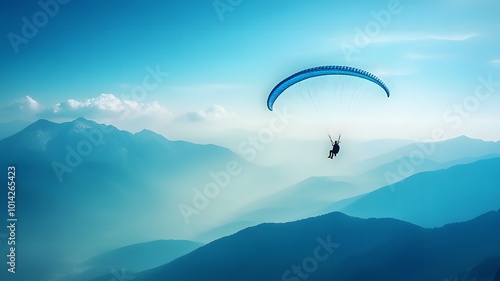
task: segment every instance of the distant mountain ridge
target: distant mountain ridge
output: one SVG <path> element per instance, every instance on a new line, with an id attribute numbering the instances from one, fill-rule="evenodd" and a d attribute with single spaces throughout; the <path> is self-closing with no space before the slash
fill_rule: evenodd
<path id="1" fill-rule="evenodd" d="M 68 153 L 80 154 L 79 156 L 90 160 L 96 156 L 94 152 L 100 152 L 99 156 L 99 160 L 103 160 L 105 156 L 111 158 L 109 162 L 118 159 L 122 159 L 136 150 L 144 149 L 144 147 L 138 147 L 139 145 L 156 143 L 157 153 L 163 154 L 167 160 L 172 157 L 181 156 L 189 150 L 194 150 L 200 147 L 209 147 L 217 151 L 215 153 L 234 156 L 232 152 L 224 148 L 215 146 L 205 145 L 198 145 L 180 141 L 170 141 L 162 136 L 147 130 L 143 130 L 135 134 L 125 131 L 119 130 L 113 126 L 100 124 L 94 122 L 83 118 L 78 118 L 71 122 L 59 123 L 54 123 L 44 119 L 39 120 L 30 125 L 20 132 L 1 141 L 1 148 L 7 146 L 11 149 L 24 150 L 28 149 L 30 153 L 35 153 L 41 158 L 47 160 L 57 160 L 64 163 Z"/>
<path id="2" fill-rule="evenodd" d="M 411 164 L 417 168 L 421 165 L 426 163 L 421 163 L 423 159 L 430 161 L 441 163 L 455 161 L 459 159 L 470 158 L 474 159 L 489 154 L 500 154 L 500 141 L 485 141 L 464 136 L 463 136 L 436 142 L 417 142 L 398 148 L 394 151 L 376 156 L 360 164 L 359 170 L 367 172 L 385 163 L 389 163 L 405 157 L 411 158 Z"/>
<path id="3" fill-rule="evenodd" d="M 372 193 L 377 194 L 377 188 L 388 189 L 390 194 L 394 193 L 395 182 L 419 173 L 431 171 L 435 172 L 462 164 L 473 165 L 476 161 L 498 158 L 500 155 L 494 153 L 498 143 L 459 137 L 458 140 L 453 139 L 438 143 L 441 147 L 448 142 L 455 143 L 464 141 L 473 143 L 479 153 L 477 156 L 460 158 L 446 162 L 439 162 L 427 159 L 416 159 L 406 156 L 381 165 L 363 174 L 356 176 L 334 176 L 310 177 L 277 193 L 258 201 L 235 214 L 234 219 L 208 233 L 206 237 L 224 236 L 234 233 L 238 227 L 249 226 L 264 222 L 286 222 L 340 210 L 350 214 L 351 210 L 347 207 L 352 204 L 357 211 L 351 215 L 367 218 L 372 217 L 393 217 L 414 222 L 426 226 L 440 226 L 446 223 L 455 222 L 455 218 L 461 221 L 472 218 L 480 214 L 500 207 L 497 203 L 483 204 L 479 197 L 484 196 L 487 203 L 500 196 L 489 196 L 488 191 L 494 188 L 495 178 L 488 178 L 489 185 L 485 186 L 481 185 L 470 187 L 470 191 L 478 191 L 477 196 L 470 196 L 464 191 L 464 197 L 475 198 L 475 205 L 470 208 L 464 208 L 458 203 L 451 207 L 451 202 L 434 202 L 439 207 L 449 206 L 447 210 L 428 217 L 425 213 L 420 214 L 420 219 L 415 218 L 419 213 L 420 206 L 414 202 L 422 202 L 417 192 L 404 200 L 398 200 L 394 203 L 387 198 L 380 208 L 376 202 L 368 206 L 353 203 L 365 196 L 370 197 Z M 408 208 L 413 207 L 413 217 L 405 217 L 396 209 L 396 205 L 404 205 Z M 474 175 L 476 179 L 481 180 L 481 174 L 490 170 L 474 169 Z M 427 182 L 423 181 L 419 185 L 426 186 L 432 186 L 435 180 Z M 447 214 L 454 213 L 454 208 L 460 210 L 460 215 L 454 217 Z M 454 178 L 453 171 L 447 174 L 447 178 Z M 428 148 L 434 145 L 437 149 L 437 144 L 425 144 Z M 438 208 L 432 204 L 424 208 Z M 471 210 L 467 215 L 462 209 Z M 382 213 L 387 207 L 392 210 Z M 485 145 L 487 149 L 480 149 L 481 145 Z M 464 177 L 463 173 L 458 177 Z M 457 187 L 462 186 L 458 182 Z M 393 152 L 388 153 L 396 156 Z"/>
<path id="4" fill-rule="evenodd" d="M 202 246 L 203 244 L 196 242 L 184 240 L 157 240 L 154 241 L 136 244 L 127 246 L 100 254 L 84 262 L 85 265 L 96 266 L 107 266 L 111 268 L 116 267 L 126 267 L 128 271 L 137 272 L 153 268 L 165 264 Z"/>
<path id="5" fill-rule="evenodd" d="M 440 226 L 447 223 L 467 220 L 486 212 L 500 208 L 500 174 L 497 169 L 500 165 L 500 157 L 489 159 L 481 160 L 468 164 L 457 165 L 446 169 L 416 174 L 396 183 L 377 190 L 362 196 L 354 202 L 341 209 L 342 212 L 359 217 L 392 217 L 411 222 L 423 226 L 429 227 Z"/>
<path id="6" fill-rule="evenodd" d="M 0 161 L 4 166 L 15 165 L 17 172 L 18 195 L 19 215 L 25 222 L 25 230 L 18 235 L 30 251 L 22 252 L 25 257 L 37 252 L 41 254 L 49 248 L 55 256 L 64 256 L 68 251 L 75 255 L 84 250 L 83 256 L 103 250 L 102 245 L 113 248 L 147 239 L 143 235 L 147 234 L 148 239 L 162 239 L 172 237 L 182 237 L 190 233 L 191 229 L 172 227 L 176 225 L 187 225 L 179 207 L 181 203 L 192 204 L 194 187 L 203 190 L 208 181 L 213 181 L 209 174 L 227 170 L 228 163 L 237 163 L 242 172 L 231 180 L 231 184 L 238 185 L 245 182 L 254 173 L 262 176 L 256 180 L 268 181 L 272 171 L 248 163 L 228 149 L 213 145 L 202 145 L 181 141 L 171 141 L 156 133 L 146 130 L 133 134 L 108 125 L 99 124 L 83 118 L 60 124 L 41 119 L 15 134 L 0 141 Z M 209 217 L 216 204 L 212 202 L 212 208 L 200 212 L 200 216 Z M 219 196 L 228 197 L 239 189 L 233 188 Z M 6 206 L 6 196 L 1 196 L 0 205 Z M 225 210 L 231 206 L 227 204 L 219 206 Z M 55 232 L 61 225 L 65 225 L 64 230 Z M 136 222 L 132 224 L 124 224 L 124 220 Z M 204 223 L 202 218 L 194 223 Z"/>
<path id="7" fill-rule="evenodd" d="M 20 215 L 25 227 L 18 235 L 24 246 L 20 253 L 28 264 L 37 264 L 39 260 L 29 255 L 37 253 L 55 266 L 57 257 L 82 256 L 145 240 L 144 235 L 153 240 L 199 234 L 210 218 L 217 216 L 216 209 L 231 215 L 238 206 L 233 197 L 258 198 L 265 208 L 251 213 L 241 221 L 233 221 L 221 227 L 222 231 L 208 231 L 206 238 L 210 241 L 255 223 L 260 218 L 272 218 L 276 221 L 294 220 L 325 212 L 329 202 L 338 200 L 338 192 L 348 194 L 358 187 L 337 177 L 323 177 L 311 178 L 279 193 L 272 192 L 280 180 L 271 167 L 262 168 L 247 162 L 228 149 L 213 145 L 202 145 L 181 141 L 171 141 L 152 131 L 144 130 L 134 134 L 81 118 L 60 124 L 39 120 L 17 133 L 0 141 L 0 158 L 3 165 L 16 165 L 18 173 Z M 261 259 L 254 264 L 265 273 L 253 275 L 257 280 L 267 280 L 267 273 L 278 279 L 296 263 L 301 263 L 319 244 L 341 244 L 329 256 L 342 258 L 342 264 L 327 260 L 325 265 L 335 271 L 321 273 L 319 262 L 317 274 L 310 274 L 309 280 L 328 280 L 328 276 L 340 276 L 341 280 L 391 280 L 392 276 L 384 275 L 375 268 L 385 268 L 387 262 L 395 262 L 400 258 L 388 249 L 402 248 L 414 253 L 408 244 L 432 241 L 428 246 L 452 252 L 452 248 L 439 248 L 449 233 L 439 238 L 437 242 L 427 236 L 429 230 L 391 219 L 358 219 L 335 213 L 292 223 L 266 224 L 249 228 L 214 242 L 193 252 L 162 267 L 162 272 L 177 280 L 194 280 L 206 277 L 197 274 L 214 274 L 213 280 L 244 280 L 241 274 L 253 270 L 242 266 L 245 260 Z M 448 169 L 416 174 L 400 182 L 369 194 L 341 202 L 343 212 L 362 217 L 394 217 L 425 226 L 438 226 L 451 221 L 463 221 L 498 207 L 499 189 L 497 143 L 488 142 L 485 149 L 477 147 L 460 159 L 448 149 L 420 167 L 430 169 L 454 166 Z M 208 202 L 190 226 L 178 211 L 181 203 L 191 204 L 207 186 L 214 187 L 214 174 L 226 171 L 229 163 L 237 163 L 242 172 L 231 178 L 218 177 L 231 185 L 218 196 L 205 198 Z M 219 259 L 235 269 L 223 273 L 221 268 L 192 270 L 192 258 L 201 263 L 205 260 Z M 464 272 L 475 266 L 481 270 L 483 261 L 470 249 L 461 250 L 474 258 L 456 262 Z M 393 160 L 371 171 L 377 175 L 398 166 L 399 158 L 393 159 L 398 153 L 390 152 L 388 158 Z M 363 274 L 356 275 L 350 270 L 368 260 L 374 261 Z M 54 168 L 55 161 L 71 170 L 63 172 L 61 182 Z M 338 243 L 329 235 L 345 227 Z M 487 237 L 469 236 L 490 243 L 495 251 L 496 242 Z M 472 143 L 479 145 L 480 141 L 461 138 L 455 144 Z M 433 198 L 434 190 L 427 185 L 446 187 Z M 456 275 L 454 270 L 447 268 L 443 279 Z M 397 279 L 414 276 L 397 272 Z M 470 224 L 462 231 L 471 235 Z M 478 247 L 486 254 L 485 246 L 479 243 Z M 4 195 L 0 200 L 2 207 L 7 199 Z M 446 259 L 455 261 L 456 257 L 450 254 Z M 282 237 L 284 241 L 266 240 Z M 280 253 L 290 253 L 290 257 L 283 257 Z M 472 163 L 457 166 L 465 160 Z M 431 255 L 423 250 L 418 255 Z M 493 250 L 490 257 L 499 256 Z M 277 230 L 284 225 L 287 230 Z M 292 274 L 286 277 L 300 278 Z M 239 257 L 237 249 L 243 250 Z M 479 223 L 478 230 L 485 226 Z"/>
<path id="8" fill-rule="evenodd" d="M 117 270 L 123 270 L 130 274 L 135 274 L 141 271 L 148 270 L 160 266 L 184 255 L 202 246 L 203 244 L 191 241 L 181 240 L 158 240 L 131 245 L 108 251 L 74 265 L 67 270 L 65 274 L 62 267 L 57 275 L 62 276 L 57 280 L 64 281 L 87 281 Z"/>
<path id="9" fill-rule="evenodd" d="M 249 280 L 298 280 L 303 279 L 319 281 L 328 280 L 349 280 L 353 281 L 372 280 L 443 280 L 454 277 L 461 272 L 466 272 L 489 257 L 500 255 L 500 211 L 494 211 L 480 216 L 470 221 L 448 225 L 438 229 L 426 229 L 404 222 L 392 219 L 361 219 L 347 216 L 340 213 L 333 213 L 313 218 L 282 224 L 263 224 L 243 230 L 233 235 L 215 241 L 166 265 L 135 276 L 137 281 L 180 280 Z M 97 280 L 106 280 L 105 276 Z"/>

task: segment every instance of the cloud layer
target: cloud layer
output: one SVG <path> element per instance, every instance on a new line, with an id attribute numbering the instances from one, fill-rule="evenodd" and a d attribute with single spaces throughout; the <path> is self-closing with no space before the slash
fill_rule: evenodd
<path id="1" fill-rule="evenodd" d="M 39 113 L 43 107 L 39 103 L 30 96 L 26 94 L 26 96 L 15 100 L 5 105 L 0 108 L 0 117 L 4 118 L 12 116 L 30 116 Z"/>
<path id="2" fill-rule="evenodd" d="M 230 117 L 234 117 L 235 115 L 234 113 L 230 113 L 220 105 L 213 105 L 203 110 L 188 112 L 180 116 L 177 120 L 183 122 L 198 122 L 215 121 L 225 119 Z"/>
<path id="3" fill-rule="evenodd" d="M 59 120 L 71 120 L 82 117 L 100 122 L 117 125 L 121 124 L 125 126 L 135 124 L 134 127 L 138 127 L 156 124 L 161 124 L 164 126 L 177 123 L 183 126 L 189 124 L 198 125 L 231 119 L 237 115 L 228 111 L 223 107 L 219 105 L 213 105 L 201 110 L 185 112 L 175 116 L 165 107 L 157 101 L 146 103 L 142 103 L 137 101 L 124 98 L 120 98 L 112 94 L 104 93 L 96 97 L 80 100 L 74 99 L 70 99 L 50 105 L 43 105 L 30 96 L 26 96 L 16 100 L 3 107 L 1 112 L 2 118 L 8 118 L 11 114 L 17 116 L 21 113 L 26 121 L 31 121 L 41 118 L 58 121 Z"/>
<path id="4" fill-rule="evenodd" d="M 97 97 L 80 101 L 72 99 L 57 103 L 49 109 L 45 110 L 44 115 L 47 117 L 62 117 L 75 118 L 79 117 L 96 118 L 109 118 L 132 119 L 148 116 L 151 117 L 170 118 L 171 114 L 168 110 L 157 102 L 147 103 L 140 103 L 134 100 L 121 99 L 111 94 L 102 94 Z"/>

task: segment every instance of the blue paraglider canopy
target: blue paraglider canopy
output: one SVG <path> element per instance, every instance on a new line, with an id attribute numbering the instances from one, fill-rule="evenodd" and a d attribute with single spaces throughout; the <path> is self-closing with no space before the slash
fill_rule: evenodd
<path id="1" fill-rule="evenodd" d="M 292 75 L 288 77 L 276 85 L 270 93 L 267 100 L 267 106 L 269 110 L 273 111 L 273 105 L 277 98 L 287 89 L 293 85 L 307 79 L 320 76 L 331 75 L 341 75 L 358 77 L 372 82 L 378 85 L 384 90 L 388 98 L 390 94 L 389 90 L 385 84 L 377 77 L 371 73 L 367 71 L 358 68 L 347 66 L 342 66 L 332 65 L 330 66 L 320 66 L 303 70 Z"/>

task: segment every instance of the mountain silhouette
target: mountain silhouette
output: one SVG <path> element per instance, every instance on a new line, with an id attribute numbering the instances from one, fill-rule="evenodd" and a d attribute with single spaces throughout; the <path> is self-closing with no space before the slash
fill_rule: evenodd
<path id="1" fill-rule="evenodd" d="M 382 187 L 390 186 L 384 190 L 389 189 L 392 194 L 396 185 L 391 185 L 391 177 L 387 178 L 387 173 L 395 174 L 395 182 L 400 181 L 407 177 L 426 171 L 436 171 L 449 168 L 457 165 L 473 163 L 482 160 L 498 158 L 498 154 L 486 154 L 476 157 L 465 157 L 442 163 L 426 159 L 422 160 L 418 166 L 412 166 L 412 158 L 406 157 L 387 163 L 358 176 L 332 177 L 313 177 L 309 178 L 258 201 L 244 209 L 228 223 L 228 226 L 234 226 L 237 221 L 241 225 L 249 226 L 264 222 L 285 222 L 341 210 L 349 214 L 354 211 L 347 206 L 353 204 L 355 211 L 365 208 L 364 211 L 354 212 L 353 216 L 368 217 L 375 216 L 379 211 L 400 204 L 409 208 L 413 205 L 414 199 L 420 196 L 428 196 L 415 193 L 405 199 L 394 199 L 404 202 L 393 204 L 383 197 L 374 199 L 371 207 L 364 203 L 352 204 L 364 196 L 371 197 L 371 192 L 378 194 L 383 191 L 374 191 Z M 454 222 L 453 218 L 440 218 L 451 212 L 452 205 L 446 213 L 429 218 L 425 215 L 421 215 L 422 220 L 412 221 L 427 226 L 434 226 L 433 220 L 439 221 L 439 225 Z M 467 220 L 487 211 L 497 209 L 500 205 L 494 204 L 489 209 L 482 206 L 477 210 L 470 208 L 471 213 L 459 217 L 460 220 Z M 220 237 L 234 233 L 234 227 L 219 227 Z M 406 220 L 411 218 L 401 217 L 397 210 L 393 211 L 378 217 L 394 217 Z M 429 186 L 435 183 L 435 178 L 428 182 L 422 179 L 420 185 Z M 475 172 L 476 178 L 480 178 L 483 171 L 479 168 L 470 170 Z M 480 190 L 489 188 L 491 185 L 482 186 L 480 185 L 470 190 Z M 420 206 L 414 206 L 415 215 L 418 215 Z M 483 180 L 492 183 L 496 180 L 485 177 Z M 452 170 L 445 175 L 449 177 L 454 177 Z M 384 207 L 378 207 L 378 201 L 383 202 Z M 476 200 L 477 205 L 482 205 L 481 200 Z M 438 206 L 449 204 L 437 202 Z M 462 206 L 455 205 L 461 212 Z M 467 188 L 458 184 L 457 188 Z M 485 191 L 478 194 L 489 194 Z M 405 200 L 413 201 L 406 204 Z M 442 196 L 438 191 L 438 196 Z M 228 232 L 220 232 L 224 230 Z"/>
<path id="2" fill-rule="evenodd" d="M 108 125 L 101 124 L 82 118 L 60 124 L 41 119 L 31 124 L 21 131 L 0 141 L 0 161 L 4 167 L 11 165 L 16 166 L 16 175 L 18 216 L 23 218 L 23 229 L 18 235 L 24 246 L 18 250 L 24 258 L 34 264 L 42 264 L 39 259 L 71 259 L 75 261 L 101 252 L 142 241 L 194 235 L 187 225 L 185 219 L 179 209 L 181 203 L 193 205 L 195 187 L 202 192 L 207 183 L 220 185 L 220 197 L 210 198 L 211 208 L 202 209 L 197 216 L 192 217 L 192 225 L 201 232 L 207 221 L 215 212 L 224 213 L 237 206 L 237 202 L 229 204 L 214 204 L 237 193 L 248 190 L 247 185 L 253 188 L 246 198 L 259 195 L 259 188 L 265 192 L 272 192 L 273 188 L 263 184 L 270 181 L 271 176 L 276 180 L 271 169 L 260 167 L 247 162 L 228 149 L 213 145 L 203 145 L 180 141 L 171 141 L 156 133 L 146 130 L 133 134 Z M 228 172 L 230 164 L 237 167 L 239 172 L 229 179 Z M 0 196 L 0 205 L 6 206 L 7 196 Z M 7 252 L 6 243 L 1 243 L 0 250 Z M 51 270 L 53 266 L 39 266 L 41 270 Z M 226 185 L 233 188 L 223 189 Z M 6 255 L 0 261 L 6 261 Z"/>
<path id="3" fill-rule="evenodd" d="M 311 177 L 292 186 L 261 199 L 245 208 L 243 208 L 226 224 L 217 227 L 199 236 L 202 241 L 212 241 L 214 237 L 218 238 L 232 234 L 239 230 L 265 222 L 287 222 L 323 214 L 323 210 L 334 202 L 348 197 L 359 192 L 357 187 L 348 183 L 335 181 L 333 177 Z"/>
<path id="4" fill-rule="evenodd" d="M 392 185 L 387 186 L 362 196 L 358 199 L 340 210 L 347 214 L 359 217 L 389 217 L 396 218 L 414 223 L 418 225 L 429 227 L 439 226 L 448 223 L 468 220 L 485 212 L 500 208 L 500 175 L 497 170 L 500 164 L 500 158 L 492 158 L 468 164 L 457 165 L 447 169 L 416 174 Z"/>
<path id="5" fill-rule="evenodd" d="M 348 214 L 350 210 L 345 208 L 362 197 L 375 190 L 390 185 L 390 190 L 395 189 L 392 184 L 412 175 L 427 171 L 436 171 L 449 168 L 456 165 L 473 163 L 479 160 L 498 158 L 499 154 L 495 154 L 498 143 L 476 140 L 465 137 L 458 137 L 444 142 L 424 144 L 427 149 L 440 147 L 447 143 L 454 145 L 464 143 L 472 144 L 477 152 L 477 156 L 457 158 L 446 162 L 439 162 L 425 158 L 419 160 L 415 166 L 416 159 L 408 156 L 402 157 L 383 164 L 364 173 L 354 176 L 329 176 L 311 177 L 267 197 L 261 199 L 239 210 L 232 219 L 202 235 L 204 242 L 212 241 L 214 237 L 222 237 L 233 233 L 244 228 L 265 222 L 285 222 L 307 217 L 316 216 L 334 211 L 345 210 Z M 428 218 L 422 215 L 422 221 L 415 222 L 426 224 L 428 220 L 430 226 L 434 225 L 433 219 L 439 221 L 439 225 L 456 221 L 445 216 L 452 211 L 448 210 L 449 212 Z M 470 219 L 486 211 L 497 208 L 496 203 L 491 209 L 481 208 L 477 210 L 472 209 L 470 214 L 458 217 L 462 220 Z M 389 139 L 366 143 L 366 145 L 386 146 L 392 143 Z M 367 207 L 365 212 L 353 214 L 363 217 L 370 217 L 372 209 Z M 406 145 L 405 151 L 413 152 L 418 145 L 414 144 L 410 146 Z M 382 217 L 399 216 L 398 212 L 394 211 Z M 408 200 L 417 199 L 419 194 L 413 194 Z M 396 142 L 396 147 L 400 147 L 405 142 Z M 374 203 L 373 209 L 377 209 L 373 214 L 377 214 L 378 206 Z M 454 206 L 462 212 L 463 206 Z M 415 207 L 415 212 L 418 216 L 419 207 Z M 427 186 L 432 183 L 423 182 L 421 184 Z M 392 204 L 386 203 L 387 208 L 391 208 Z M 378 158 L 384 158 L 384 154 L 380 154 Z M 359 204 L 359 208 L 364 208 L 364 204 Z M 389 155 L 395 155 L 389 149 Z M 483 188 L 479 185 L 475 190 Z M 480 176 L 481 171 L 475 173 Z"/>
<path id="6" fill-rule="evenodd" d="M 243 230 L 235 234 L 215 241 L 161 267 L 150 270 L 135 276 L 135 280 L 143 281 L 164 280 L 304 280 L 443 280 L 454 277 L 461 272 L 466 272 L 489 257 L 496 256 L 500 253 L 500 211 L 487 213 L 467 222 L 452 224 L 437 229 L 425 229 L 415 225 L 393 219 L 361 219 L 347 216 L 337 212 L 321 216 L 289 223 L 263 224 Z M 100 280 L 105 280 L 110 276 L 103 276 Z"/>
<path id="7" fill-rule="evenodd" d="M 156 267 L 167 263 L 196 249 L 203 245 L 203 244 L 191 241 L 183 240 L 158 240 L 156 241 L 146 242 L 127 246 L 103 253 L 90 259 L 85 261 L 84 265 L 89 266 L 100 267 L 105 266 L 109 268 L 120 268 L 124 267 L 128 270 L 134 272 L 142 271 Z"/>
<path id="8" fill-rule="evenodd" d="M 417 159 L 410 157 L 402 157 L 398 159 L 381 165 L 367 172 L 351 177 L 338 177 L 339 180 L 343 180 L 359 186 L 359 189 L 365 192 L 369 192 L 381 187 L 391 184 L 418 173 L 437 170 L 444 169 L 457 165 L 471 163 L 480 160 L 500 157 L 500 154 L 491 153 L 473 157 L 466 157 L 444 162 L 439 162 L 423 158 L 424 159 Z"/>
<path id="9" fill-rule="evenodd" d="M 182 240 L 158 240 L 149 242 L 131 245 L 105 252 L 67 268 L 65 273 L 61 267 L 58 280 L 63 281 L 87 281 L 114 271 L 119 271 L 123 270 L 131 274 L 150 269 L 160 266 L 188 253 L 203 245 L 197 242 Z"/>
<path id="10" fill-rule="evenodd" d="M 367 172 L 380 166 L 387 163 L 398 161 L 405 157 L 410 158 L 412 163 L 418 163 L 413 165 L 418 171 L 421 165 L 424 167 L 429 164 L 424 162 L 425 160 L 440 163 L 444 163 L 456 161 L 460 159 L 477 159 L 480 157 L 491 154 L 500 154 L 500 142 L 486 141 L 478 139 L 473 139 L 466 136 L 460 136 L 455 138 L 434 142 L 417 142 L 400 147 L 390 152 L 379 155 L 369 159 L 359 164 L 358 171 Z"/>

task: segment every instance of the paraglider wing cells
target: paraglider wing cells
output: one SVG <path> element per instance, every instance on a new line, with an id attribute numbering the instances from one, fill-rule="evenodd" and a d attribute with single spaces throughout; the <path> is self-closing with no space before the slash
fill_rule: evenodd
<path id="1" fill-rule="evenodd" d="M 272 112 L 274 103 L 277 99 L 286 89 L 295 84 L 304 80 L 315 77 L 329 75 L 342 75 L 358 77 L 372 82 L 378 85 L 384 90 L 388 98 L 390 94 L 389 90 L 385 84 L 376 76 L 364 70 L 353 67 L 332 65 L 333 66 L 322 66 L 306 69 L 296 73 L 290 76 L 283 80 L 274 87 L 270 93 L 267 100 L 267 107 Z"/>

